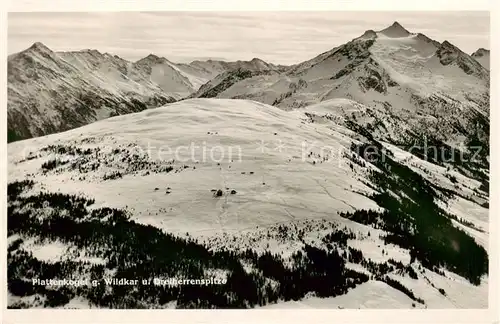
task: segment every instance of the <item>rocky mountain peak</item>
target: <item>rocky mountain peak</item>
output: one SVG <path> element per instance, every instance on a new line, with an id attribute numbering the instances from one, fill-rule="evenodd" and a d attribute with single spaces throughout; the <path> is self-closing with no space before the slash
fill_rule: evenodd
<path id="1" fill-rule="evenodd" d="M 473 58 L 462 51 L 457 47 L 449 42 L 450 41 L 444 40 L 438 48 L 436 54 L 440 60 L 441 64 L 445 65 L 449 65 L 455 63 L 466 73 L 475 75 L 482 79 L 489 79 L 489 74 L 487 70 L 478 62 Z"/>
<path id="2" fill-rule="evenodd" d="M 438 49 L 437 54 L 440 59 L 442 64 L 447 65 L 456 59 L 459 55 L 461 51 L 455 46 L 449 42 L 450 41 L 444 40 L 440 45 Z"/>
<path id="3" fill-rule="evenodd" d="M 490 50 L 488 50 L 484 48 L 479 48 L 478 50 L 471 54 L 473 55 L 470 56 L 475 57 L 482 57 L 486 55 L 488 55 L 490 54 Z"/>
<path id="4" fill-rule="evenodd" d="M 17 53 L 14 53 L 8 56 L 9 71 L 13 71 L 12 69 L 14 66 L 21 69 L 25 69 L 27 64 L 30 65 L 36 64 L 33 62 L 52 62 L 57 59 L 57 54 L 42 43 L 40 42 L 36 42 L 28 48 L 24 50 Z M 11 74 L 8 75 L 11 76 Z"/>
<path id="5" fill-rule="evenodd" d="M 486 69 L 489 70 L 490 68 L 490 50 L 488 50 L 484 48 L 479 48 L 478 50 L 471 54 L 473 55 L 470 55 Z"/>

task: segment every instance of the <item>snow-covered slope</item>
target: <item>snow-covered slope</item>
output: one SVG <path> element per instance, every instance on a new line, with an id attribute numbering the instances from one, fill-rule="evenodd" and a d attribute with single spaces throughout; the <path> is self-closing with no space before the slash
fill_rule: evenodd
<path id="1" fill-rule="evenodd" d="M 485 49 L 483 48 L 479 48 L 478 50 L 473 53 L 472 54 L 471 56 L 479 62 L 482 66 L 488 70 L 490 70 L 490 50 Z"/>
<path id="2" fill-rule="evenodd" d="M 388 143 L 380 142 L 344 120 L 337 108 L 331 110 L 339 116 L 324 117 L 332 106 L 316 106 L 306 109 L 287 111 L 255 101 L 219 99 L 188 99 L 151 110 L 114 117 L 62 133 L 12 143 L 8 144 L 9 200 L 9 307 L 202 307 L 252 307 L 277 303 L 275 307 L 299 306 L 293 300 L 312 307 L 439 308 L 487 308 L 487 287 L 488 196 L 480 182 L 429 163 Z M 174 287 L 131 285 L 84 285 L 83 289 L 38 288 L 26 291 L 32 273 L 38 273 L 46 268 L 48 278 L 195 278 L 216 276 L 226 280 L 223 285 L 193 286 L 179 290 Z M 348 100 L 334 103 L 339 107 L 366 110 L 366 106 Z M 370 158 L 360 147 L 379 150 L 376 159 Z"/>

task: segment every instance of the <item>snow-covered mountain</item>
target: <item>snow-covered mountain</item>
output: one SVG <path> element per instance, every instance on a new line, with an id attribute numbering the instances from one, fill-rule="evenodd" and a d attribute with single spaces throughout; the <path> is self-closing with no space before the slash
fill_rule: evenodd
<path id="1" fill-rule="evenodd" d="M 490 50 L 485 49 L 483 48 L 479 48 L 478 50 L 473 53 L 472 54 L 471 56 L 477 60 L 482 66 L 488 70 L 490 70 Z"/>
<path id="2" fill-rule="evenodd" d="M 489 114 L 489 71 L 479 64 L 476 60 L 447 41 L 440 43 L 422 34 L 411 33 L 396 22 L 387 28 L 377 32 L 368 30 L 361 36 L 305 62 L 296 65 L 284 72 L 268 71 L 261 73 L 240 73 L 236 75 L 220 76 L 200 88 L 194 97 L 244 98 L 274 105 L 284 109 L 300 108 L 334 99 L 348 99 L 369 107 L 369 112 L 356 112 L 356 116 L 370 120 L 372 131 L 390 141 L 411 141 L 415 135 L 435 136 L 451 145 L 463 142 L 463 138 L 474 136 L 479 119 L 482 128 L 486 129 L 489 125 L 484 122 Z"/>
<path id="3" fill-rule="evenodd" d="M 139 111 L 151 107 L 156 107 L 175 100 L 171 94 L 165 92 L 146 75 L 126 61 L 116 56 L 101 53 L 95 50 L 86 50 L 78 52 L 54 52 L 41 43 L 35 43 L 27 50 L 8 56 L 8 136 L 9 141 L 45 135 L 81 126 L 110 116 Z"/>
<path id="4" fill-rule="evenodd" d="M 182 99 L 197 91 L 201 86 L 225 71 L 241 68 L 255 70 L 272 68 L 282 69 L 285 67 L 272 65 L 258 59 L 247 61 L 228 62 L 218 61 L 195 61 L 189 64 L 174 63 L 164 58 L 151 54 L 135 62 L 131 62 L 114 55 L 93 50 L 88 50 L 65 52 L 55 52 L 38 42 L 22 52 L 10 55 L 8 61 L 8 135 L 10 141 L 45 135 L 78 127 L 111 116 L 134 112 Z"/>
<path id="5" fill-rule="evenodd" d="M 395 23 L 382 31 L 369 30 L 354 40 L 289 68 L 257 60 L 232 62 L 211 61 L 177 64 L 153 55 L 127 65 L 126 80 L 134 80 L 139 88 L 175 92 L 174 98 L 193 91 L 186 99 L 157 108 L 115 116 L 60 133 L 8 144 L 8 249 L 9 307 L 122 308 L 245 308 L 257 307 L 370 308 L 488 308 L 489 176 L 489 72 L 472 57 L 447 41 L 440 43 Z M 88 58 L 105 54 L 78 52 L 45 56 L 44 75 L 64 85 L 64 75 L 79 69 L 97 71 L 122 64 L 118 57 L 106 63 Z M 34 279 L 82 279 L 80 286 L 34 283 Z M 209 280 L 188 285 L 165 283 L 171 278 Z M 105 85 L 116 87 L 108 78 Z"/>

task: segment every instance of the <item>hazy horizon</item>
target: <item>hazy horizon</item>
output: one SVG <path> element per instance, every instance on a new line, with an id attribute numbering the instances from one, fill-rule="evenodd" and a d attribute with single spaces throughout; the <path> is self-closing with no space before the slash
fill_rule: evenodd
<path id="1" fill-rule="evenodd" d="M 490 34 L 490 12 L 341 12 L 329 12 L 114 12 L 52 13 L 42 12 L 8 13 L 8 55 L 23 50 L 39 41 L 55 51 L 93 49 L 117 55 L 125 59 L 134 61 L 153 53 L 175 62 L 187 63 L 196 60 L 216 59 L 229 61 L 249 60 L 255 57 L 277 64 L 295 64 L 309 59 L 359 36 L 369 29 L 380 30 L 397 21 L 411 32 L 420 32 L 440 42 L 447 40 L 469 54 L 480 48 L 489 48 Z"/>

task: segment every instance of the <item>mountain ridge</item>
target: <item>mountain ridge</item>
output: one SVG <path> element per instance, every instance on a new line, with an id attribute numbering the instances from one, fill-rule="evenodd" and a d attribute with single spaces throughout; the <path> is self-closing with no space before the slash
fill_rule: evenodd
<path id="1" fill-rule="evenodd" d="M 199 62 L 191 65 L 174 63 L 163 57 L 151 54 L 134 62 L 125 60 L 117 55 L 102 53 L 95 49 L 86 49 L 75 51 L 53 51 L 41 42 L 36 42 L 26 49 L 8 56 L 8 142 L 45 135 L 81 126 L 110 116 L 139 111 L 144 109 L 157 107 L 183 98 L 194 92 L 209 80 L 226 70 L 236 68 L 240 65 L 252 66 L 266 63 L 260 60 L 229 62 Z"/>

